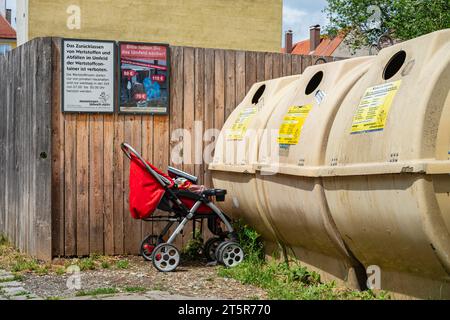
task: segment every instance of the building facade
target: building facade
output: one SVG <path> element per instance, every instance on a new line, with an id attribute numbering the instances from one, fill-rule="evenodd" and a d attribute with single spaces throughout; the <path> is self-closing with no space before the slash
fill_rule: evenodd
<path id="1" fill-rule="evenodd" d="M 154 0 L 97 0 L 17 0 L 17 31 L 19 45 L 35 37 L 53 36 L 75 38 L 169 43 L 175 45 L 257 51 L 279 52 L 282 34 L 282 0 L 172 0 L 168 1 Z"/>
<path id="2" fill-rule="evenodd" d="M 16 32 L 11 25 L 11 11 L 6 9 L 4 1 L 3 3 L 0 3 L 3 7 L 0 11 L 0 56 L 15 48 L 16 46 Z"/>

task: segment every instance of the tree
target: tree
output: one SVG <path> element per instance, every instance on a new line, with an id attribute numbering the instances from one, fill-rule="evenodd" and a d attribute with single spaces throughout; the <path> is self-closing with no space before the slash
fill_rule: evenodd
<path id="1" fill-rule="evenodd" d="M 326 29 L 330 35 L 335 35 L 339 33 L 346 33 L 346 42 L 354 49 L 356 49 L 373 44 L 383 34 L 389 34 L 392 38 L 402 41 L 411 39 L 431 32 L 447 28 L 450 28 L 450 0 L 328 0 L 328 4 L 324 11 L 329 19 L 329 23 Z"/>

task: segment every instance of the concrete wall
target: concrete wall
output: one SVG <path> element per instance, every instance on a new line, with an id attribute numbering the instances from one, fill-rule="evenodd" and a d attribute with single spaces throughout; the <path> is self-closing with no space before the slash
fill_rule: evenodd
<path id="1" fill-rule="evenodd" d="M 25 7 L 28 1 L 28 19 L 21 21 L 18 26 L 21 42 L 37 37 L 48 36 L 55 36 L 79 38 L 155 42 L 167 42 L 174 45 L 230 49 L 279 52 L 281 46 L 282 22 L 282 0 L 172 0 L 168 1 L 152 0 L 131 0 L 127 1 L 117 0 L 19 0 Z M 70 29 L 66 23 L 71 14 L 67 13 L 68 8 L 73 5 L 78 6 L 81 10 L 81 22 L 80 29 Z M 22 13 L 26 13 L 26 8 L 23 8 Z"/>

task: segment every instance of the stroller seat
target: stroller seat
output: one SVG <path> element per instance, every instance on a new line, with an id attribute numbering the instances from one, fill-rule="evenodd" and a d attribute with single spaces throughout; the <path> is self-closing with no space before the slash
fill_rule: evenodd
<path id="1" fill-rule="evenodd" d="M 209 260 L 216 260 L 230 267 L 234 266 L 242 262 L 244 255 L 243 250 L 237 242 L 237 237 L 231 224 L 231 220 L 214 204 L 213 200 L 224 201 L 227 191 L 220 189 L 209 189 L 204 186 L 197 184 L 198 178 L 180 170 L 170 167 L 166 174 L 146 161 L 128 144 L 122 143 L 122 150 L 131 161 L 129 183 L 129 204 L 132 218 L 147 221 L 167 221 L 167 225 L 159 235 L 148 235 L 141 244 L 141 254 L 147 260 L 152 261 L 154 265 L 159 271 L 168 272 L 175 270 L 179 263 L 180 257 L 179 251 L 173 244 L 176 238 L 182 231 L 188 222 L 193 222 L 193 230 L 195 235 L 195 223 L 208 219 L 207 225 L 212 234 L 216 236 L 205 243 L 205 253 Z M 164 237 L 170 230 L 174 223 L 178 223 L 178 227 L 166 242 Z M 167 217 L 153 214 L 158 210 L 168 213 Z M 222 230 L 225 225 L 226 231 Z"/>

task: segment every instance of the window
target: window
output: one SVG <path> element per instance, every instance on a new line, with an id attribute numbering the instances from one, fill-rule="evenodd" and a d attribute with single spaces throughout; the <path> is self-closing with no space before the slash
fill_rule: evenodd
<path id="1" fill-rule="evenodd" d="M 11 50 L 11 45 L 7 44 L 0 44 L 0 55 L 4 55 L 5 54 Z"/>

